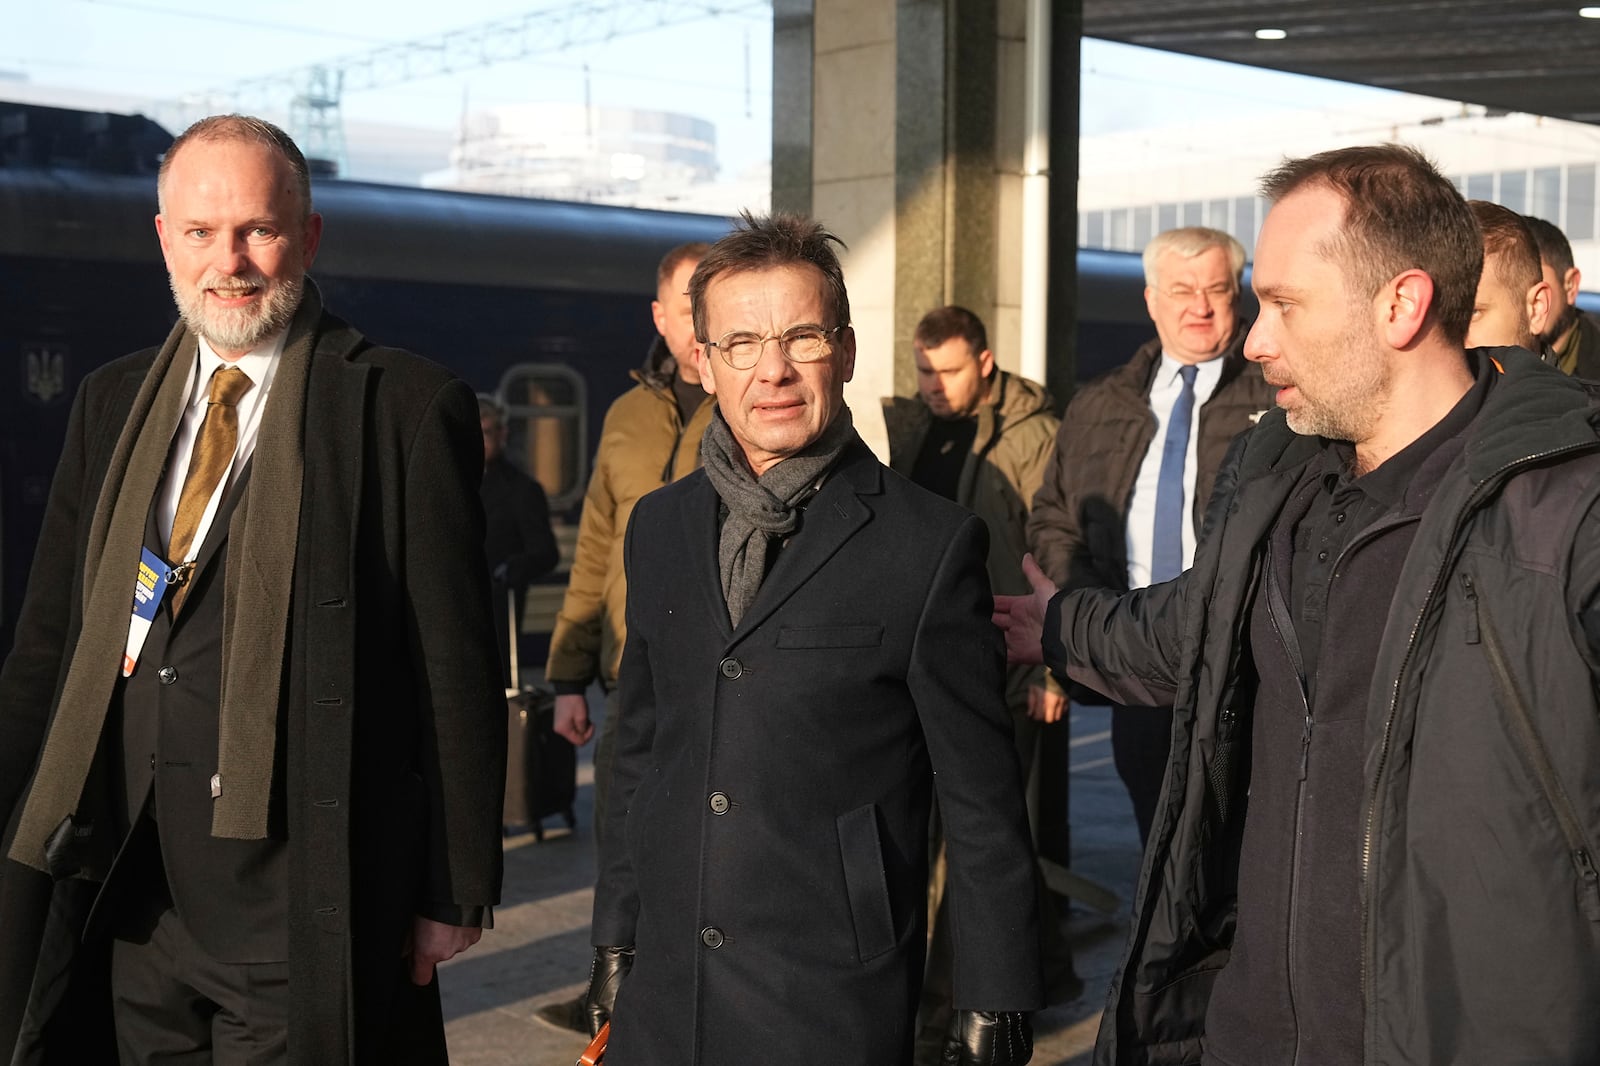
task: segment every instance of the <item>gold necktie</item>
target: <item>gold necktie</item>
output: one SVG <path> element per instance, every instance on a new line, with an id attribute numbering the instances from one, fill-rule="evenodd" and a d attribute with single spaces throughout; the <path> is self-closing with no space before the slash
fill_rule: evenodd
<path id="1" fill-rule="evenodd" d="M 196 438 L 175 515 L 169 543 L 168 557 L 175 569 L 188 559 L 204 513 L 223 475 L 233 459 L 238 437 L 237 403 L 254 384 L 237 366 L 216 369 L 211 379 L 208 408 Z M 172 612 L 176 614 L 188 594 L 191 569 L 185 569 L 183 578 L 171 592 Z"/>

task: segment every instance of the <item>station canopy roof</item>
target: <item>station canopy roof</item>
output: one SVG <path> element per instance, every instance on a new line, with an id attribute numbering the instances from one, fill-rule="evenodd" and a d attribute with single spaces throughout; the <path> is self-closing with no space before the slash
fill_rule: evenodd
<path id="1" fill-rule="evenodd" d="M 1084 35 L 1162 50 L 1484 105 L 1493 109 L 1530 113 L 1600 124 L 1600 19 L 1579 17 L 1580 0 L 1185 0 L 1083 0 Z M 1260 30 L 1283 31 L 1280 39 L 1258 39 Z"/>

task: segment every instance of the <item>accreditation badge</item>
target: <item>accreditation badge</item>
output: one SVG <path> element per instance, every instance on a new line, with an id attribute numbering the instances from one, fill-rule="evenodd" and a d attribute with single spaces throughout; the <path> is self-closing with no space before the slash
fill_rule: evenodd
<path id="1" fill-rule="evenodd" d="M 136 578 L 132 614 L 121 674 L 126 678 L 134 672 L 138 658 L 168 586 L 168 569 L 166 563 L 147 548 L 143 548 Z"/>

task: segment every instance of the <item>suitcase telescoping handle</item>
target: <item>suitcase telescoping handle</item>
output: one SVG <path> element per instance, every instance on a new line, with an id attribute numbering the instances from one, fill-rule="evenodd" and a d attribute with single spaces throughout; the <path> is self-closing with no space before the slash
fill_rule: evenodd
<path id="1" fill-rule="evenodd" d="M 518 659 L 518 638 L 514 590 L 508 585 L 506 592 L 508 602 L 507 606 L 510 674 L 505 692 L 508 699 L 520 695 L 520 673 Z"/>
<path id="2" fill-rule="evenodd" d="M 593 1040 L 577 1060 L 576 1066 L 600 1066 L 604 1061 L 604 1054 L 609 1035 L 610 1022 L 606 1021 Z"/>

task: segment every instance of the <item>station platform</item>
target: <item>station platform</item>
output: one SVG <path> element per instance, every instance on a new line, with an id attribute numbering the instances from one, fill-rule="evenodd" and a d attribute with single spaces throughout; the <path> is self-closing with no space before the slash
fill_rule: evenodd
<path id="1" fill-rule="evenodd" d="M 559 818 L 548 819 L 544 840 L 537 843 L 531 834 L 506 840 L 504 900 L 496 912 L 496 925 L 473 950 L 442 966 L 440 976 L 451 1061 L 456 1066 L 572 1066 L 586 1042 L 579 1035 L 550 1027 L 534 1016 L 538 1006 L 575 998 L 586 983 L 591 952 L 587 938 L 595 867 L 591 823 L 593 743 L 580 750 L 577 831 L 569 832 Z M 1108 708 L 1071 708 L 1073 873 L 1115 894 L 1118 905 L 1110 914 L 1076 901 L 1064 917 L 1084 991 L 1076 1000 L 1051 1007 L 1035 1017 L 1036 1045 L 1033 1066 L 1083 1066 L 1089 1062 L 1108 984 L 1120 959 L 1127 928 L 1127 913 L 1139 862 L 1137 834 L 1129 802 L 1112 765 Z"/>

